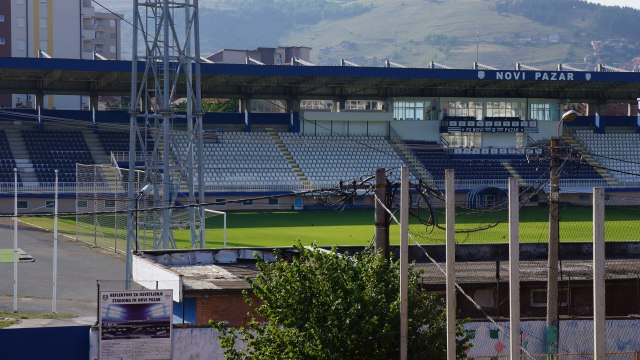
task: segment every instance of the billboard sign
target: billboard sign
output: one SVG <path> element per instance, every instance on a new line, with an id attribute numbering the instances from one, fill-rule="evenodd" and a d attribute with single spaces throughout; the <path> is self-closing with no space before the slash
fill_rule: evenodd
<path id="1" fill-rule="evenodd" d="M 173 307 L 172 290 L 137 290 L 135 291 L 101 291 L 99 295 L 100 356 L 99 360 L 119 360 L 123 359 L 140 360 L 170 360 L 172 353 L 171 343 Z"/>

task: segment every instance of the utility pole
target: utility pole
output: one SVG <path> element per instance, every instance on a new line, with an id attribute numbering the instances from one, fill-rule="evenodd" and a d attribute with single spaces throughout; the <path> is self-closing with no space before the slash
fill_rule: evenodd
<path id="1" fill-rule="evenodd" d="M 375 195 L 376 199 L 375 206 L 375 249 L 377 253 L 382 253 L 386 260 L 390 258 L 389 245 L 389 216 L 387 210 L 384 206 L 388 206 L 387 197 L 387 186 L 386 171 L 383 167 L 376 170 L 375 185 Z"/>
<path id="2" fill-rule="evenodd" d="M 558 352 L 558 321 L 559 317 L 558 310 L 558 259 L 559 237 L 559 169 L 560 163 L 558 155 L 559 145 L 559 137 L 551 138 L 550 151 L 551 158 L 550 179 L 549 208 L 549 233 L 548 254 L 547 299 L 546 332 L 546 336 L 547 352 L 548 358 L 553 359 Z"/>

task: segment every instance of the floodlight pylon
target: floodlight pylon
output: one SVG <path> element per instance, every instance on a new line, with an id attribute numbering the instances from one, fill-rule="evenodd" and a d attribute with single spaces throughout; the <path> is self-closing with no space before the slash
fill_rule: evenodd
<path id="1" fill-rule="evenodd" d="M 156 190 L 153 195 L 154 218 L 150 223 L 155 229 L 154 248 L 176 248 L 173 236 L 172 211 L 178 195 L 188 195 L 190 218 L 189 224 L 192 247 L 205 247 L 205 224 L 204 209 L 196 204 L 204 203 L 203 136 L 200 69 L 200 49 L 198 0 L 133 0 L 133 11 L 134 32 L 132 45 L 131 98 L 130 107 L 129 170 L 137 170 L 137 163 L 144 163 L 145 181 L 153 185 Z M 130 280 L 131 246 L 134 237 L 133 214 L 137 189 L 131 177 L 128 183 L 127 260 L 127 280 Z M 186 118 L 187 134 L 186 139 L 177 140 L 173 127 L 176 119 Z M 178 94 L 184 94 L 187 102 L 187 114 L 178 114 L 172 107 L 173 102 L 178 98 Z M 184 34 L 178 33 L 175 19 L 180 12 L 184 12 Z M 186 141 L 186 154 L 183 150 L 182 140 Z M 141 39 L 142 47 L 139 52 L 138 46 Z"/>

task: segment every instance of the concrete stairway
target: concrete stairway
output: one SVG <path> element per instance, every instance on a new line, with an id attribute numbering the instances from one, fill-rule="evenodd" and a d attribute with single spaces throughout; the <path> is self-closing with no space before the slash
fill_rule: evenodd
<path id="1" fill-rule="evenodd" d="M 26 184 L 31 183 L 38 183 L 38 179 L 34 169 L 27 149 L 25 144 L 19 127 L 8 127 L 5 132 L 10 148 L 16 163 L 16 167 L 20 176 L 21 181 Z"/>
<path id="2" fill-rule="evenodd" d="M 109 154 L 106 153 L 98 136 L 94 131 L 88 130 L 82 130 L 83 135 L 88 147 L 90 151 L 95 164 L 109 164 L 111 163 Z"/>
<path id="3" fill-rule="evenodd" d="M 304 188 L 308 188 L 311 187 L 311 183 L 308 178 L 305 174 L 301 169 L 299 165 L 283 141 L 275 130 L 271 128 L 267 128 L 266 131 L 273 141 L 280 152 L 284 157 L 288 163 L 295 174 L 296 178 L 301 182 Z"/>
<path id="4" fill-rule="evenodd" d="M 619 181 L 606 170 L 603 167 L 593 156 L 589 155 L 589 153 L 582 143 L 573 136 L 569 134 L 565 133 L 561 140 L 572 147 L 574 149 L 579 152 L 583 160 L 596 170 L 596 172 L 610 185 L 616 186 L 617 185 L 621 185 Z"/>

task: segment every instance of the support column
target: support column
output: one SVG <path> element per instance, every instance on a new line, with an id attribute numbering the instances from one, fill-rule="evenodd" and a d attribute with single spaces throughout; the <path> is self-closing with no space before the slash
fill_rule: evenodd
<path id="1" fill-rule="evenodd" d="M 44 94 L 42 93 L 37 93 L 39 94 L 35 94 L 35 108 L 44 108 Z"/>
<path id="2" fill-rule="evenodd" d="M 519 247 L 519 186 L 518 179 L 510 176 L 509 181 L 509 277 L 510 337 L 510 359 L 517 360 L 521 358 L 520 317 L 520 295 L 519 256 L 520 254 Z"/>
<path id="3" fill-rule="evenodd" d="M 446 341 L 447 345 L 447 360 L 456 360 L 456 299 L 455 276 L 455 184 L 455 174 L 453 169 L 446 169 L 445 171 L 446 231 L 446 246 L 445 250 L 446 256 L 446 315 L 447 337 Z"/>
<path id="4" fill-rule="evenodd" d="M 606 327 L 605 294 L 606 288 L 605 281 L 605 267 L 604 214 L 605 210 L 604 205 L 604 188 L 593 188 L 593 287 L 594 321 L 594 359 L 606 359 Z"/>

